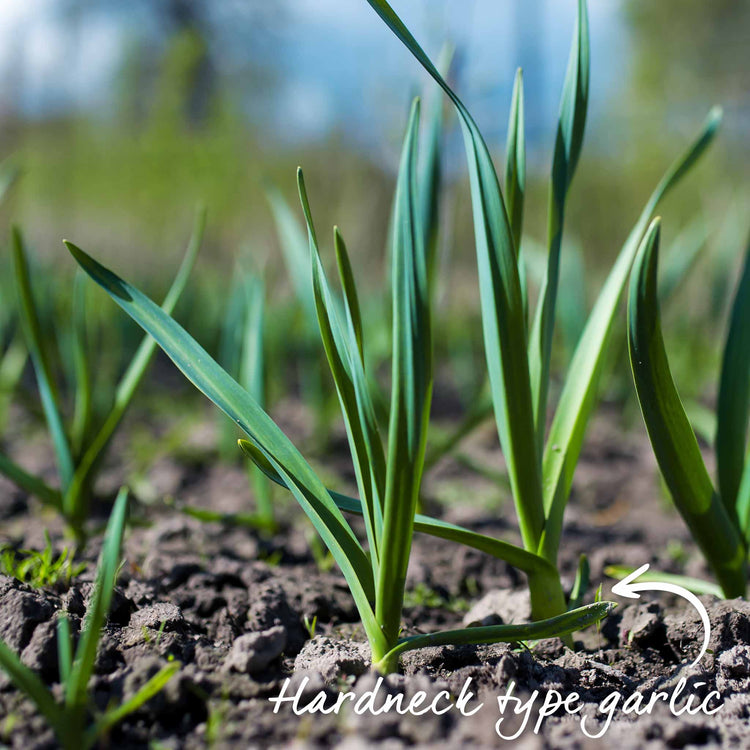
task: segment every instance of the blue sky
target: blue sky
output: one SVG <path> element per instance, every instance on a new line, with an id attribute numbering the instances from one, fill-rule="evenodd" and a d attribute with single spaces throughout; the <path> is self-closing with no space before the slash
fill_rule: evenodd
<path id="1" fill-rule="evenodd" d="M 258 104 L 257 113 L 282 140 L 301 141 L 322 138 L 333 130 L 346 130 L 354 140 L 378 149 L 399 137 L 409 97 L 427 83 L 426 75 L 363 0 L 288 0 L 285 27 L 274 30 L 273 46 L 264 48 L 265 61 L 277 74 L 278 84 L 270 101 Z M 525 63 L 530 137 L 546 143 L 551 136 L 575 15 L 575 0 L 394 0 L 393 5 L 431 55 L 436 55 L 445 37 L 457 45 L 465 62 L 460 83 L 462 93 L 489 138 L 502 137 L 516 64 Z M 146 19 L 132 16 L 129 29 L 121 22 L 128 14 L 87 13 L 74 38 L 59 20 L 57 0 L 0 0 L 0 96 L 16 99 L 24 112 L 40 116 L 76 107 L 105 111 L 128 37 L 134 30 L 150 33 Z M 605 116 L 611 93 L 627 85 L 628 30 L 619 18 L 621 0 L 589 0 L 592 47 L 591 120 Z"/>

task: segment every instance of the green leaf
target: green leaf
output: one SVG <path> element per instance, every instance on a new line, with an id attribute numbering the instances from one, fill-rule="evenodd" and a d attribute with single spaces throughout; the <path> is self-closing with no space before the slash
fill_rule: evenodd
<path id="1" fill-rule="evenodd" d="M 581 554 L 579 560 L 579 564 L 577 569 L 573 587 L 568 602 L 569 609 L 574 609 L 581 606 L 590 582 L 590 568 L 588 558 L 585 554 Z"/>
<path id="2" fill-rule="evenodd" d="M 59 511 L 62 511 L 62 497 L 59 491 L 51 487 L 39 478 L 30 474 L 0 451 L 0 474 L 4 475 L 20 488 Z"/>
<path id="3" fill-rule="evenodd" d="M 71 674 L 73 658 L 70 626 L 67 614 L 63 611 L 59 616 L 57 622 L 57 647 L 60 684 L 67 685 Z"/>
<path id="4" fill-rule="evenodd" d="M 185 515 L 205 523 L 217 523 L 226 524 L 232 526 L 240 526 L 255 529 L 261 529 L 272 532 L 275 528 L 275 523 L 262 513 L 251 514 L 245 513 L 227 513 L 199 507 L 180 504 L 175 506 L 177 510 Z M 248 442 L 246 441 L 239 441 L 242 443 Z"/>
<path id="5" fill-rule="evenodd" d="M 162 668 L 152 677 L 129 699 L 117 707 L 105 713 L 86 734 L 84 742 L 84 747 L 92 747 L 99 738 L 129 715 L 133 713 L 161 691 L 179 670 L 181 665 L 179 662 L 172 662 Z"/>
<path id="6" fill-rule="evenodd" d="M 503 642 L 520 642 L 562 636 L 585 628 L 595 624 L 603 619 L 617 606 L 614 602 L 602 601 L 571 610 L 558 616 L 527 624 L 484 626 L 412 636 L 404 639 L 386 655 L 382 662 L 391 661 L 406 651 L 424 647 L 450 645 L 470 645 Z"/>
<path id="7" fill-rule="evenodd" d="M 53 378 L 48 354 L 45 348 L 36 305 L 31 288 L 28 263 L 22 237 L 18 226 L 12 229 L 12 253 L 16 285 L 19 301 L 21 321 L 35 373 L 44 412 L 52 440 L 63 490 L 67 490 L 72 480 L 74 471 L 70 448 L 62 420 L 56 386 Z"/>
<path id="8" fill-rule="evenodd" d="M 746 544 L 750 548 L 750 459 L 746 457 L 744 469 L 737 496 L 737 507 L 740 529 Z"/>
<path id="9" fill-rule="evenodd" d="M 750 416 L 750 243 L 745 252 L 744 266 L 732 308 L 730 322 L 723 357 L 718 398 L 716 442 L 717 466 L 719 493 L 727 513 L 737 523 L 737 498 L 742 478 L 746 452 L 748 424 Z"/>
<path id="10" fill-rule="evenodd" d="M 598 381 L 606 358 L 606 349 L 620 298 L 641 239 L 656 208 L 664 197 L 693 166 L 714 138 L 721 120 L 721 110 L 715 109 L 710 112 L 699 135 L 686 151 L 667 171 L 648 200 L 636 224 L 626 240 L 602 288 L 588 319 L 573 356 L 548 436 L 543 457 L 544 504 L 547 521 L 538 552 L 550 560 L 556 560 L 562 528 L 563 518 L 588 421 L 595 404 Z"/>
<path id="11" fill-rule="evenodd" d="M 52 694 L 33 671 L 24 665 L 14 651 L 8 647 L 4 641 L 0 638 L 0 666 L 6 673 L 15 686 L 32 701 L 42 715 L 58 735 L 65 725 L 65 719 L 63 711 L 56 703 Z"/>
<path id="12" fill-rule="evenodd" d="M 563 90 L 555 146 L 549 194 L 548 257 L 546 274 L 543 283 L 532 329 L 529 347 L 529 361 L 538 451 L 541 456 L 546 424 L 550 367 L 560 269 L 560 257 L 566 200 L 581 151 L 587 111 L 589 84 L 589 42 L 586 0 L 579 0 L 576 24 Z"/>
<path id="13" fill-rule="evenodd" d="M 428 285 L 432 296 L 435 292 L 438 241 L 440 218 L 439 207 L 442 181 L 441 149 L 444 127 L 444 109 L 442 96 L 434 96 L 427 110 L 422 166 L 419 173 L 420 201 L 420 209 L 422 218 Z M 437 67 L 444 77 L 448 76 L 454 53 L 453 47 L 445 44 L 439 56 Z"/>
<path id="14" fill-rule="evenodd" d="M 671 296 L 688 275 L 707 244 L 709 229 L 704 217 L 700 216 L 685 227 L 670 245 L 668 253 L 664 258 L 659 286 L 660 299 L 663 303 Z"/>
<path id="15" fill-rule="evenodd" d="M 507 465 L 524 545 L 528 549 L 536 549 L 544 526 L 540 471 L 534 429 L 534 421 L 527 355 L 527 342 L 524 306 L 512 234 L 494 166 L 484 139 L 467 109 L 441 76 L 414 38 L 385 0 L 367 0 L 371 6 L 442 88 L 453 103 L 461 121 L 470 174 L 485 348 L 499 437 Z"/>
<path id="16" fill-rule="evenodd" d="M 417 98 L 412 106 L 402 153 L 396 190 L 394 222 L 392 237 L 393 350 L 385 498 L 376 603 L 376 615 L 389 643 L 395 642 L 399 630 L 406 574 L 411 548 L 414 518 L 421 484 L 432 389 L 432 350 L 428 284 L 416 173 L 418 132 L 420 105 Z"/>
<path id="17" fill-rule="evenodd" d="M 74 521 L 79 523 L 85 519 L 86 511 L 85 501 L 88 490 L 99 465 L 143 378 L 156 350 L 156 342 L 150 336 L 145 335 L 117 386 L 113 405 L 104 423 L 89 444 L 76 468 L 72 483 L 65 496 L 66 512 Z M 198 208 L 192 232 L 185 255 L 173 282 L 164 299 L 161 309 L 167 314 L 171 314 L 184 290 L 201 246 L 205 228 L 206 212 L 204 208 Z"/>
<path id="18" fill-rule="evenodd" d="M 414 517 L 414 530 L 473 548 L 507 562 L 511 565 L 528 574 L 552 575 L 557 573 L 555 567 L 541 557 L 522 548 L 504 541 L 472 531 L 461 526 L 416 513 Z M 288 490 L 285 482 L 262 454 L 248 441 L 240 439 L 239 444 L 242 450 L 269 479 Z M 329 494 L 339 509 L 347 513 L 364 515 L 361 500 L 328 489 Z"/>
<path id="19" fill-rule="evenodd" d="M 92 412 L 91 364 L 88 357 L 87 348 L 86 305 L 86 295 L 85 276 L 80 269 L 76 274 L 74 285 L 72 345 L 75 376 L 75 402 L 74 415 L 71 433 L 72 450 L 76 456 L 80 456 L 83 451 L 90 427 Z"/>
<path id="20" fill-rule="evenodd" d="M 257 277 L 245 279 L 243 286 L 243 292 L 245 296 L 244 339 L 242 343 L 239 373 L 239 382 L 262 407 L 265 402 L 264 349 L 265 290 L 263 280 Z"/>
<path id="21" fill-rule="evenodd" d="M 518 256 L 520 252 L 523 223 L 523 214 L 526 185 L 525 141 L 523 75 L 519 67 L 515 78 L 510 111 L 506 147 L 505 175 L 504 184 L 506 201 L 513 240 L 513 245 Z"/>
<path id="22" fill-rule="evenodd" d="M 241 266 L 238 262 L 234 268 L 232 285 L 222 323 L 217 360 L 222 367 L 232 374 L 238 375 L 241 366 L 244 327 L 247 320 L 247 302 L 248 298 L 247 285 L 247 280 Z"/>
<path id="23" fill-rule="evenodd" d="M 307 325 L 312 326 L 315 318 L 315 304 L 307 270 L 309 266 L 308 246 L 304 233 L 291 209 L 281 193 L 276 187 L 269 185 L 265 190 L 276 226 L 285 263 L 297 299 L 304 312 Z"/>
<path id="24" fill-rule="evenodd" d="M 244 319 L 240 328 L 244 333 L 240 348 L 239 382 L 261 406 L 265 407 L 266 397 L 264 343 L 265 293 L 263 280 L 257 276 L 244 280 L 243 287 L 245 302 Z M 274 515 L 271 494 L 271 487 L 260 471 L 254 469 L 249 473 L 256 501 L 259 525 L 272 531 L 275 526 Z"/>
<path id="25" fill-rule="evenodd" d="M 676 505 L 713 570 L 727 597 L 743 596 L 745 590 L 745 549 L 737 531 L 712 485 L 704 464 L 695 436 L 681 403 L 671 375 L 661 331 L 657 286 L 657 265 L 660 224 L 658 218 L 651 225 L 640 247 L 631 276 L 628 310 L 628 335 L 630 359 L 637 394 L 644 420 L 659 467 Z"/>
<path id="26" fill-rule="evenodd" d="M 3 203 L 7 195 L 15 183 L 19 176 L 21 171 L 19 167 L 6 159 L 0 166 L 0 206 Z"/>
<path id="27" fill-rule="evenodd" d="M 0 358 L 0 431 L 5 425 L 11 397 L 22 377 L 28 357 L 28 352 L 23 340 L 23 334 L 19 331 L 13 337 Z"/>
<path id="28" fill-rule="evenodd" d="M 374 641 L 381 637 L 369 603 L 374 597 L 374 588 L 366 555 L 338 509 L 328 495 L 320 480 L 285 435 L 244 389 L 233 379 L 172 319 L 143 294 L 95 261 L 72 243 L 65 243 L 76 260 L 93 279 L 102 286 L 121 307 L 152 336 L 188 379 L 235 422 L 263 452 L 285 481 L 323 539 L 346 578 L 369 638 Z"/>
<path id="29" fill-rule="evenodd" d="M 348 323 L 356 341 L 361 360 L 364 365 L 364 354 L 361 313 L 357 290 L 347 249 L 343 238 L 338 227 L 334 227 L 334 246 L 338 269 L 345 300 L 345 309 Z"/>
<path id="30" fill-rule="evenodd" d="M 127 510 L 128 492 L 126 488 L 121 488 L 117 496 L 109 519 L 97 568 L 96 578 L 90 600 L 82 626 L 82 630 L 69 678 L 65 686 L 65 704 L 68 709 L 79 709 L 87 703 L 88 683 L 93 671 L 101 631 L 108 614 L 119 569 L 122 540 L 124 533 Z"/>
<path id="31" fill-rule="evenodd" d="M 339 242 L 338 251 L 339 263 L 343 265 L 342 278 L 345 291 L 346 329 L 341 323 L 321 259 L 302 171 L 298 169 L 298 183 L 301 203 L 307 225 L 312 265 L 312 278 L 317 317 L 324 348 L 339 398 L 348 438 L 359 490 L 364 502 L 366 531 L 370 548 L 374 581 L 379 567 L 386 476 L 385 459 L 374 408 L 367 384 L 360 340 L 357 334 L 360 317 L 354 282 L 343 245 Z"/>
<path id="32" fill-rule="evenodd" d="M 587 286 L 586 279 L 586 270 L 583 252 L 577 243 L 566 243 L 564 248 L 560 271 L 560 288 L 557 303 L 561 337 L 567 354 L 572 355 L 583 331 L 588 314 L 586 299 Z"/>
<path id="33" fill-rule="evenodd" d="M 713 445 L 716 434 L 716 427 L 717 421 L 715 412 L 695 399 L 686 399 L 683 403 L 684 408 L 690 422 L 697 436 L 708 445 Z M 664 296 L 660 294 L 660 300 Z"/>
<path id="34" fill-rule="evenodd" d="M 425 470 L 431 468 L 443 457 L 453 451 L 465 437 L 473 432 L 479 425 L 492 416 L 493 412 L 493 405 L 490 397 L 483 389 L 476 399 L 471 403 L 467 412 L 457 426 L 445 435 L 435 440 L 429 445 L 425 460 Z"/>
<path id="35" fill-rule="evenodd" d="M 217 362 L 234 377 L 240 379 L 240 373 L 247 334 L 246 327 L 248 320 L 247 302 L 248 298 L 247 281 L 244 269 L 240 263 L 236 263 L 232 275 L 231 288 L 222 320 L 217 353 Z M 219 452 L 223 459 L 230 460 L 236 446 L 237 434 L 236 426 L 222 414 L 220 419 Z"/>

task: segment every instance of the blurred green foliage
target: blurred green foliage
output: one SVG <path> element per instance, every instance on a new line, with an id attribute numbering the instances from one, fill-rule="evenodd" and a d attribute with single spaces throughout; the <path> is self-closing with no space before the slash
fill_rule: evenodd
<path id="1" fill-rule="evenodd" d="M 195 4 L 192 15 L 182 15 L 181 2 L 158 5 L 163 40 L 158 47 L 134 35 L 115 87 L 115 108 L 106 112 L 82 112 L 32 121 L 10 112 L 0 122 L 2 150 L 22 172 L 0 209 L 0 282 L 7 276 L 7 229 L 10 219 L 23 224 L 40 267 L 53 269 L 43 296 L 49 328 L 69 310 L 72 269 L 59 240 L 71 236 L 155 297 L 166 290 L 196 202 L 204 201 L 208 208 L 207 239 L 191 290 L 180 303 L 176 314 L 209 351 L 217 353 L 230 290 L 226 286 L 241 250 L 263 274 L 267 289 L 266 362 L 275 362 L 280 376 L 266 373 L 270 405 L 286 391 L 298 392 L 306 370 L 307 336 L 266 194 L 269 181 L 295 210 L 294 167 L 304 162 L 322 226 L 340 220 L 355 264 L 361 269 L 366 324 L 380 320 L 385 296 L 387 231 L 395 176 L 381 153 L 368 153 L 334 131 L 323 140 L 285 147 L 262 131 L 238 94 L 237 78 L 217 72 L 204 2 Z M 711 344 L 726 314 L 725 303 L 738 267 L 735 249 L 746 234 L 750 155 L 743 146 L 747 129 L 746 43 L 750 26 L 750 3 L 743 0 L 622 0 L 623 34 L 629 34 L 632 53 L 626 89 L 615 91 L 587 135 L 600 146 L 584 152 L 568 212 L 562 270 L 576 286 L 563 311 L 553 364 L 564 365 L 591 299 L 588 290 L 598 287 L 661 168 L 664 153 L 676 138 L 692 132 L 702 112 L 715 102 L 726 108 L 726 126 L 711 157 L 698 167 L 700 174 L 664 204 L 666 245 L 701 214 L 708 239 L 689 278 L 674 292 L 678 300 L 665 310 L 674 367 L 687 371 L 680 379 L 687 398 L 701 398 L 717 368 Z M 441 231 L 436 353 L 439 383 L 446 396 L 434 404 L 440 419 L 469 409 L 477 397 L 481 356 L 469 196 L 466 176 L 446 170 L 442 205 L 451 207 Z M 94 292 L 89 314 L 103 380 L 123 366 L 138 343 L 139 332 Z M 530 164 L 526 201 L 527 226 L 546 226 L 546 177 Z M 13 339 L 13 306 L 0 283 L 0 356 L 8 351 Z M 257 58 L 242 69 L 246 85 L 270 91 L 277 82 Z M 612 364 L 614 395 L 625 398 L 628 373 L 624 358 Z M 284 12 L 252 3 L 251 12 L 275 12 L 264 23 L 282 23 Z M 609 150 L 607 129 L 614 123 L 626 134 Z M 68 11 L 83 14 L 91 4 L 70 0 Z M 373 329 L 368 338 L 378 347 L 382 332 Z"/>

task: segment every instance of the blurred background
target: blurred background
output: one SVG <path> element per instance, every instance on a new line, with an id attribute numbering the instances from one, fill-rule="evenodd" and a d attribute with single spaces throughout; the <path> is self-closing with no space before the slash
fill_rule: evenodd
<path id="1" fill-rule="evenodd" d="M 190 299 L 201 293 L 202 304 L 183 303 L 183 320 L 204 340 L 218 340 L 208 319 L 219 318 L 235 260 L 243 252 L 264 274 L 273 299 L 281 300 L 292 291 L 265 190 L 275 184 L 297 214 L 295 167 L 304 166 L 319 231 L 335 222 L 342 227 L 362 286 L 376 292 L 383 286 L 386 236 L 397 162 L 410 99 L 415 93 L 436 96 L 434 85 L 363 0 L 130 0 L 0 0 L 0 156 L 19 168 L 20 177 L 0 210 L 4 237 L 11 221 L 21 224 L 39 262 L 53 265 L 60 280 L 72 275 L 73 267 L 59 240 L 66 236 L 147 289 L 165 289 L 184 248 L 196 202 L 205 201 L 209 214 L 207 237 Z M 587 274 L 580 291 L 586 307 L 661 173 L 692 138 L 712 104 L 722 104 L 726 115 L 718 144 L 664 208 L 666 239 L 685 237 L 705 247 L 696 263 L 705 270 L 686 279 L 678 292 L 691 304 L 675 305 L 674 326 L 692 328 L 698 319 L 711 345 L 750 221 L 746 208 L 750 186 L 750 86 L 747 51 L 750 46 L 750 1 L 738 0 L 593 0 L 589 5 L 592 52 L 592 91 L 584 150 L 571 195 L 565 238 L 580 251 Z M 516 66 L 523 66 L 525 79 L 529 182 L 525 230 L 530 242 L 545 242 L 547 181 L 559 98 L 575 16 L 575 0 L 398 0 L 394 6 L 433 58 L 446 40 L 456 45 L 452 77 L 501 164 L 511 89 Z M 444 158 L 446 219 L 440 243 L 447 267 L 440 307 L 475 320 L 473 237 L 461 139 L 454 119 L 448 119 Z"/>

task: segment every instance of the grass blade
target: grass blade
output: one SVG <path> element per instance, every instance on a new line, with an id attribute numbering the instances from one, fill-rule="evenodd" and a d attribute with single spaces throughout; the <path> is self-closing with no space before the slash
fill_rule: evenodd
<path id="1" fill-rule="evenodd" d="M 525 624 L 519 624 L 484 626 L 412 636 L 402 640 L 386 657 L 392 658 L 410 650 L 432 646 L 455 645 L 474 645 L 501 642 L 520 642 L 560 636 L 584 629 L 601 621 L 617 606 L 614 602 L 602 601 L 571 610 L 558 616 Z"/>
<path id="2" fill-rule="evenodd" d="M 392 253 L 393 333 L 392 385 L 386 468 L 386 484 L 376 603 L 376 615 L 389 644 L 397 639 L 403 600 L 403 593 L 412 540 L 413 524 L 421 483 L 432 388 L 432 352 L 428 287 L 416 173 L 417 141 L 420 107 L 418 99 L 413 102 L 403 148 L 396 190 Z"/>
<path id="3" fill-rule="evenodd" d="M 608 276 L 592 310 L 573 356 L 548 436 L 543 457 L 544 504 L 547 521 L 539 551 L 548 559 L 556 560 L 565 508 L 570 492 L 574 471 L 579 457 L 588 420 L 596 401 L 596 390 L 605 359 L 606 349 L 617 308 L 641 239 L 658 204 L 689 171 L 713 140 L 721 120 L 721 110 L 715 109 L 710 112 L 698 136 L 682 156 L 675 161 L 662 178 L 647 202 L 636 224 L 626 240 Z"/>
<path id="4" fill-rule="evenodd" d="M 205 508 L 180 504 L 175 506 L 180 513 L 205 523 L 218 523 L 230 526 L 240 526 L 253 529 L 261 529 L 267 531 L 275 531 L 276 523 L 261 513 L 252 514 L 244 513 L 226 513 Z"/>
<path id="5" fill-rule="evenodd" d="M 93 671 L 101 631 L 108 614 L 120 564 L 121 546 L 124 533 L 127 510 L 128 490 L 122 487 L 117 496 L 108 523 L 97 569 L 96 579 L 82 627 L 82 631 L 68 681 L 65 686 L 65 703 L 69 709 L 78 709 L 86 703 L 88 682 Z"/>
<path id="6" fill-rule="evenodd" d="M 63 612 L 59 617 L 57 621 L 57 647 L 60 684 L 64 685 L 68 684 L 72 668 L 72 647 L 70 626 L 67 614 Z"/>
<path id="7" fill-rule="evenodd" d="M 736 504 L 740 528 L 744 539 L 747 546 L 750 547 L 750 457 L 747 457 L 745 463 L 744 471 L 739 487 Z"/>
<path id="8" fill-rule="evenodd" d="M 86 294 L 85 277 L 80 269 L 76 274 L 73 292 L 74 296 L 73 307 L 72 344 L 75 378 L 75 402 L 73 422 L 71 430 L 71 438 L 72 450 L 76 456 L 80 456 L 84 449 L 90 427 L 92 412 L 92 405 L 91 368 L 87 351 L 86 304 Z"/>
<path id="9" fill-rule="evenodd" d="M 267 197 L 277 229 L 285 263 L 297 299 L 305 314 L 306 325 L 312 327 L 316 316 L 314 299 L 308 276 L 309 261 L 308 244 L 304 232 L 291 209 L 281 193 L 276 187 L 269 185 L 266 191 Z"/>
<path id="10" fill-rule="evenodd" d="M 19 300 L 21 322 L 27 340 L 27 344 L 34 368 L 45 417 L 48 425 L 53 444 L 63 492 L 68 488 L 72 480 L 74 471 L 71 452 L 61 415 L 56 387 L 52 376 L 48 353 L 46 352 L 37 310 L 30 283 L 28 262 L 20 230 L 15 226 L 12 231 L 12 253 L 16 286 Z"/>
<path id="11" fill-rule="evenodd" d="M 261 406 L 266 405 L 264 342 L 265 298 L 264 284 L 261 278 L 254 277 L 243 281 L 243 291 L 245 298 L 245 305 L 243 326 L 244 338 L 240 347 L 239 382 Z M 261 525 L 266 528 L 273 529 L 275 525 L 271 493 L 271 486 L 259 470 L 251 469 L 250 480 L 252 484 L 259 518 L 263 521 Z"/>
<path id="12" fill-rule="evenodd" d="M 515 77 L 510 110 L 506 148 L 505 175 L 504 181 L 505 195 L 513 243 L 516 253 L 520 253 L 521 240 L 523 225 L 523 214 L 526 183 L 524 104 L 523 79 L 522 72 L 519 67 Z"/>
<path id="13" fill-rule="evenodd" d="M 127 369 L 118 383 L 113 406 L 104 423 L 88 446 L 76 469 L 72 484 L 67 494 L 67 500 L 74 518 L 81 519 L 85 516 L 85 506 L 82 500 L 88 491 L 90 481 L 106 451 L 115 432 L 126 412 L 139 385 L 143 378 L 156 350 L 156 342 L 147 334 L 141 342 Z M 196 214 L 192 232 L 185 255 L 171 286 L 164 299 L 161 309 L 167 314 L 171 314 L 184 290 L 201 246 L 205 229 L 206 211 L 200 207 Z"/>
<path id="14" fill-rule="evenodd" d="M 23 490 L 59 511 L 62 511 L 62 497 L 59 491 L 51 487 L 38 477 L 31 475 L 0 451 L 0 474 L 4 475 Z"/>
<path id="15" fill-rule="evenodd" d="M 665 301 L 672 295 L 693 268 L 701 253 L 706 247 L 709 234 L 709 226 L 703 217 L 699 216 L 686 227 L 671 244 L 668 254 L 664 256 L 659 287 L 660 300 Z"/>
<path id="16" fill-rule="evenodd" d="M 346 250 L 339 244 L 339 262 L 344 264 L 343 276 L 349 275 L 344 281 L 347 328 L 342 327 L 336 308 L 336 304 L 321 261 L 315 230 L 302 172 L 298 169 L 298 183 L 301 202 L 307 225 L 312 267 L 313 290 L 320 333 L 341 406 L 360 494 L 364 501 L 366 530 L 370 548 L 374 581 L 379 567 L 386 471 L 384 454 L 373 405 L 368 389 L 360 342 L 357 337 L 359 311 L 351 268 L 347 271 L 348 259 L 340 254 Z"/>
<path id="17" fill-rule="evenodd" d="M 440 218 L 439 207 L 442 182 L 441 148 L 444 128 L 444 109 L 442 96 L 435 96 L 429 104 L 426 119 L 427 125 L 425 133 L 422 166 L 419 173 L 420 201 L 420 208 L 423 224 L 423 232 L 426 257 L 425 263 L 431 297 L 434 295 Z M 448 76 L 454 52 L 452 47 L 445 45 L 440 54 L 437 67 L 442 73 L 444 78 Z"/>
<path id="18" fill-rule="evenodd" d="M 263 336 L 265 313 L 265 293 L 263 281 L 259 278 L 255 277 L 245 280 L 243 290 L 245 297 L 245 314 L 244 329 L 246 333 L 241 349 L 242 355 L 239 368 L 239 382 L 259 404 L 263 405 L 265 401 L 264 359 Z"/>
<path id="19" fill-rule="evenodd" d="M 748 424 L 750 416 L 750 243 L 746 250 L 743 270 L 732 308 L 728 333 L 723 356 L 717 410 L 716 452 L 719 493 L 729 516 L 737 523 L 737 497 L 745 464 Z"/>
<path id="20" fill-rule="evenodd" d="M 737 531 L 713 487 L 707 472 L 693 431 L 681 403 L 671 375 L 661 332 L 657 285 L 657 265 L 660 224 L 658 218 L 651 225 L 641 245 L 632 271 L 628 309 L 628 336 L 630 359 L 638 398 L 651 443 L 660 469 L 677 507 L 712 567 L 727 597 L 741 596 L 745 589 L 745 549 Z"/>
<path id="21" fill-rule="evenodd" d="M 233 281 L 222 323 L 217 358 L 218 363 L 230 373 L 238 373 L 241 367 L 243 344 L 243 333 L 244 325 L 247 319 L 247 280 L 239 263 L 234 266 Z M 234 449 L 234 438 L 231 442 Z"/>
<path id="22" fill-rule="evenodd" d="M 338 269 L 345 300 L 345 308 L 347 316 L 347 321 L 353 333 L 361 359 L 364 365 L 364 354 L 361 311 L 352 269 L 346 246 L 338 227 L 334 227 L 334 246 Z"/>
<path id="23" fill-rule="evenodd" d="M 569 609 L 575 609 L 581 606 L 590 582 L 590 568 L 588 558 L 585 554 L 580 554 L 579 563 L 568 603 Z"/>
<path id="24" fill-rule="evenodd" d="M 150 334 L 191 382 L 233 420 L 261 450 L 286 482 L 330 550 L 346 579 L 369 637 L 375 640 L 381 637 L 369 603 L 374 597 L 374 588 L 369 569 L 369 562 L 358 541 L 316 475 L 284 434 L 241 386 L 233 379 L 171 318 L 139 291 L 99 264 L 72 243 L 65 243 L 72 255 L 88 274 L 109 293 L 113 300 Z"/>
<path id="25" fill-rule="evenodd" d="M 221 327 L 217 356 L 217 361 L 228 373 L 240 379 L 245 341 L 247 333 L 245 329 L 248 321 L 247 300 L 248 300 L 247 283 L 241 264 L 236 263 L 232 277 L 232 283 Z M 237 435 L 236 426 L 221 414 L 219 441 L 219 452 L 224 461 L 231 461 L 235 454 Z"/>
<path id="26" fill-rule="evenodd" d="M 65 719 L 63 711 L 56 703 L 52 694 L 33 671 L 23 664 L 15 652 L 11 649 L 0 638 L 0 666 L 6 673 L 15 686 L 32 701 L 39 711 L 59 737 L 65 726 Z"/>
<path id="27" fill-rule="evenodd" d="M 568 243 L 564 249 L 564 256 L 561 264 L 560 273 L 561 284 L 557 300 L 557 312 L 560 328 L 561 337 L 567 357 L 571 358 L 585 325 L 588 314 L 586 299 L 587 286 L 585 261 L 583 253 L 578 243 Z"/>
<path id="28" fill-rule="evenodd" d="M 17 165 L 7 160 L 5 160 L 0 166 L 0 204 L 1 206 L 6 196 L 14 185 L 20 174 L 21 170 Z"/>
<path id="29" fill-rule="evenodd" d="M 524 545 L 528 549 L 536 549 L 544 527 L 544 516 L 529 375 L 524 307 L 512 234 L 494 166 L 484 139 L 465 106 L 444 80 L 403 23 L 385 0 L 367 0 L 374 10 L 443 89 L 454 105 L 461 121 L 470 174 L 485 348 L 499 437 L 507 465 Z"/>
<path id="30" fill-rule="evenodd" d="M 28 357 L 28 352 L 23 340 L 22 332 L 17 332 L 14 336 L 0 359 L 0 431 L 4 427 L 7 417 L 11 397 L 22 377 Z"/>
<path id="31" fill-rule="evenodd" d="M 467 435 L 471 434 L 476 428 L 486 420 L 492 417 L 493 411 L 492 400 L 483 388 L 481 393 L 474 399 L 465 415 L 456 428 L 434 440 L 429 446 L 425 459 L 425 470 L 431 468 L 445 456 L 453 451 Z"/>
<path id="32" fill-rule="evenodd" d="M 709 445 L 713 445 L 716 437 L 716 429 L 717 421 L 715 412 L 695 399 L 684 400 L 683 406 L 697 437 Z M 660 293 L 660 299 L 664 298 Z"/>
<path id="33" fill-rule="evenodd" d="M 552 574 L 556 572 L 554 566 L 539 556 L 522 548 L 504 541 L 472 531 L 461 526 L 417 513 L 414 517 L 414 530 L 476 549 L 503 560 L 527 574 Z M 243 451 L 269 479 L 288 490 L 285 482 L 262 454 L 248 441 L 240 440 L 239 444 Z M 329 494 L 340 510 L 357 515 L 364 515 L 361 500 L 328 489 Z"/>
<path id="34" fill-rule="evenodd" d="M 563 89 L 554 154 L 549 194 L 548 256 L 546 273 L 543 283 L 532 329 L 529 347 L 529 361 L 538 449 L 541 456 L 545 433 L 551 357 L 560 269 L 560 259 L 566 200 L 581 151 L 587 111 L 589 86 L 589 42 L 586 0 L 578 0 L 577 20 Z"/>
<path id="35" fill-rule="evenodd" d="M 179 670 L 181 666 L 179 662 L 173 662 L 163 667 L 140 688 L 133 696 L 116 708 L 107 712 L 87 731 L 84 741 L 84 747 L 92 747 L 98 738 L 120 722 L 126 717 L 136 711 L 153 697 L 159 693 Z"/>
<path id="36" fill-rule="evenodd" d="M 513 243 L 516 253 L 523 304 L 525 324 L 528 325 L 528 288 L 526 271 L 521 249 L 521 241 L 523 226 L 523 214 L 526 184 L 524 98 L 522 69 L 518 68 L 514 82 L 506 143 L 506 154 L 504 184 L 505 196 Z"/>

